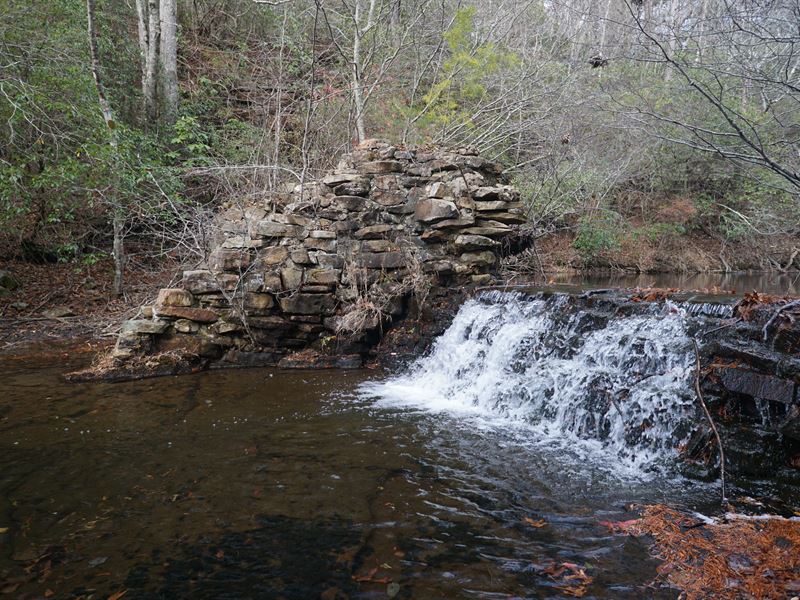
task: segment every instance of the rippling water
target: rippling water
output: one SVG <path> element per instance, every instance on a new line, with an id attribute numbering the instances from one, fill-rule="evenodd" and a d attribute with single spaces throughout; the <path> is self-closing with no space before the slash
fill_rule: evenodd
<path id="1" fill-rule="evenodd" d="M 285 373 L 265 370 L 231 371 L 119 384 L 63 384 L 58 374 L 77 363 L 68 356 L 0 363 L 0 587 L 19 597 L 104 598 L 127 589 L 125 598 L 384 598 L 391 592 L 399 598 L 527 598 L 566 597 L 551 567 L 566 562 L 582 565 L 594 579 L 589 595 L 601 598 L 675 597 L 675 592 L 645 588 L 656 574 L 643 542 L 610 535 L 597 521 L 627 518 L 626 503 L 670 499 L 704 508 L 717 493 L 701 484 L 663 480 L 621 483 L 593 462 L 532 444 L 515 427 L 483 426 L 447 413 L 413 411 L 374 403 L 360 391 L 364 382 L 383 378 L 381 374 L 342 372 Z M 541 527 L 526 525 L 525 518 L 546 523 Z"/>
<path id="2" fill-rule="evenodd" d="M 517 429 L 521 439 L 566 451 L 573 461 L 587 462 L 625 478 L 650 478 L 664 475 L 677 460 L 676 447 L 685 440 L 700 416 L 691 386 L 694 370 L 694 350 L 686 329 L 691 318 L 683 309 L 671 304 L 641 305 L 635 314 L 615 314 L 611 308 L 602 312 L 580 308 L 566 295 L 534 299 L 522 294 L 490 292 L 468 301 L 460 310 L 451 327 L 437 340 L 431 353 L 417 361 L 405 374 L 361 386 L 364 393 L 377 399 L 380 406 L 414 408 L 469 418 L 472 423 Z"/>

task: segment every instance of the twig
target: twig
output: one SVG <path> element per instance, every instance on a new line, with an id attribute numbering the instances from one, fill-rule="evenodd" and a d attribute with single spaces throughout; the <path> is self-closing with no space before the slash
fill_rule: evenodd
<path id="1" fill-rule="evenodd" d="M 742 321 L 741 317 L 739 317 L 727 323 L 708 331 L 703 333 L 700 337 L 705 337 L 711 334 L 721 330 L 732 326 Z"/>
<path id="2" fill-rule="evenodd" d="M 55 291 L 50 291 L 52 292 L 47 293 L 44 298 L 37 306 L 32 309 L 28 311 L 28 314 L 35 314 L 43 307 L 47 304 L 53 295 L 54 295 Z"/>
<path id="3" fill-rule="evenodd" d="M 800 253 L 800 249 L 795 248 L 786 264 L 787 265 L 779 270 L 784 273 L 788 272 L 792 266 L 796 258 Z"/>
<path id="4" fill-rule="evenodd" d="M 724 506 L 727 502 L 725 476 L 725 456 L 722 441 L 710 412 L 703 398 L 700 385 L 701 367 L 699 347 L 696 338 L 693 338 L 693 342 L 696 361 L 696 367 L 694 385 L 697 398 L 702 407 L 705 414 L 716 439 L 720 456 L 720 476 L 722 492 L 722 503 Z"/>
<path id="5" fill-rule="evenodd" d="M 778 308 L 772 316 L 763 327 L 763 340 L 766 344 L 769 336 L 769 331 L 774 323 L 784 311 L 788 310 L 795 307 L 800 307 L 800 300 L 796 300 L 783 305 Z"/>

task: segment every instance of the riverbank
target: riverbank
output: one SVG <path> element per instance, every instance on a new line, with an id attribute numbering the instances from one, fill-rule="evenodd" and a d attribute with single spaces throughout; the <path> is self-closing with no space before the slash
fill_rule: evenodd
<path id="1" fill-rule="evenodd" d="M 0 355 L 28 354 L 30 347 L 44 347 L 48 343 L 63 346 L 74 342 L 78 346 L 89 341 L 104 347 L 112 344 L 119 332 L 121 322 L 136 316 L 142 305 L 153 299 L 159 288 L 168 285 L 178 271 L 178 264 L 168 261 L 155 265 L 132 266 L 126 273 L 126 294 L 120 298 L 113 294 L 113 266 L 110 260 L 102 260 L 94 264 L 64 263 L 34 264 L 22 261 L 0 262 L 0 272 L 5 272 L 15 284 L 11 289 L 0 291 Z"/>
<path id="2" fill-rule="evenodd" d="M 110 261 L 102 261 L 91 266 L 66 263 L 35 265 L 20 261 L 0 263 L 0 270 L 8 273 L 20 284 L 15 289 L 0 295 L 0 355 L 10 356 L 44 352 L 48 344 L 62 348 L 89 346 L 97 350 L 110 348 L 119 334 L 121 323 L 138 315 L 142 306 L 153 302 L 159 290 L 177 279 L 180 266 L 173 262 L 128 271 L 125 297 L 115 297 L 112 292 L 113 270 Z M 638 288 L 651 287 L 734 292 L 738 297 L 751 290 L 774 295 L 800 296 L 800 273 L 774 271 L 724 272 L 661 272 L 639 273 L 619 269 L 599 268 L 582 269 L 568 266 L 568 261 L 562 260 L 541 274 L 513 272 L 507 273 L 506 281 L 512 284 L 553 285 L 576 290 L 595 288 Z M 390 330 L 391 345 L 415 352 L 422 340 L 441 333 L 443 312 L 452 313 L 453 303 L 438 302 L 431 298 L 431 313 L 426 321 Z"/>
<path id="3" fill-rule="evenodd" d="M 622 225 L 613 239 L 598 239 L 594 248 L 582 247 L 574 232 L 568 231 L 543 236 L 536 241 L 535 247 L 508 261 L 511 272 L 546 274 L 569 273 L 591 275 L 600 272 L 623 274 L 700 274 L 758 272 L 782 273 L 797 278 L 800 273 L 800 255 L 796 235 L 758 235 L 752 231 L 739 239 L 725 241 L 701 231 L 692 231 L 680 234 L 673 228 L 656 228 L 632 221 Z"/>

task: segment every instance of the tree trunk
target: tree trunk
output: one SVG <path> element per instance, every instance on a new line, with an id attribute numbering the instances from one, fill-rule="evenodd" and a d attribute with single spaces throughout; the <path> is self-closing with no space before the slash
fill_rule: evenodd
<path id="1" fill-rule="evenodd" d="M 113 245 L 114 275 L 113 290 L 115 295 L 122 296 L 124 292 L 124 267 L 125 261 L 124 238 L 124 214 L 121 208 L 117 207 L 114 211 L 113 222 Z"/>
<path id="2" fill-rule="evenodd" d="M 147 0 L 148 32 L 147 54 L 145 61 L 145 77 L 143 83 L 143 90 L 146 118 L 153 123 L 158 119 L 158 77 L 160 34 L 160 11 L 159 0 Z"/>
<path id="3" fill-rule="evenodd" d="M 361 51 L 362 33 L 360 20 L 361 10 L 361 0 L 356 0 L 355 4 L 354 21 L 355 28 L 353 47 L 352 70 L 352 89 L 354 117 L 358 142 L 361 143 L 366 140 L 366 134 L 364 120 L 364 105 L 361 84 Z"/>
<path id="4" fill-rule="evenodd" d="M 161 118 L 163 123 L 167 125 L 174 125 L 178 113 L 179 95 L 177 71 L 177 0 L 161 0 L 160 19 L 161 38 L 160 43 L 161 73 Z"/>
<path id="5" fill-rule="evenodd" d="M 114 162 L 118 157 L 118 140 L 116 130 L 116 125 L 111 107 L 106 95 L 101 75 L 101 67 L 98 48 L 97 35 L 94 24 L 95 20 L 95 0 L 86 0 L 87 16 L 87 27 L 90 51 L 92 73 L 98 97 L 99 104 L 103 118 L 109 130 L 109 142 L 112 148 Z M 115 269 L 114 286 L 114 294 L 123 295 L 124 253 L 124 213 L 119 205 L 113 207 L 113 253 Z"/>
<path id="6" fill-rule="evenodd" d="M 148 8 L 145 0 L 136 0 L 137 25 L 141 75 L 141 81 L 143 87 L 147 74 L 147 61 L 149 42 Z"/>

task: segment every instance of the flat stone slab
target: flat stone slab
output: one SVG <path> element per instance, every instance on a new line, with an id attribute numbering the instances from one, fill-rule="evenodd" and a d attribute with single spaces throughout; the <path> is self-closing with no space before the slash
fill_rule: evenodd
<path id="1" fill-rule="evenodd" d="M 455 240 L 455 245 L 464 250 L 479 250 L 490 249 L 499 246 L 500 243 L 485 236 L 467 234 L 467 235 L 458 235 Z"/>
<path id="2" fill-rule="evenodd" d="M 454 202 L 435 198 L 428 198 L 420 201 L 417 205 L 414 215 L 415 220 L 425 223 L 431 223 L 447 219 L 453 219 L 459 215 L 458 209 Z"/>
<path id="3" fill-rule="evenodd" d="M 289 355 L 281 359 L 278 364 L 278 368 L 293 369 L 356 369 L 361 368 L 363 364 L 363 360 L 361 356 L 357 354 L 347 355 L 325 355 L 312 351 L 305 351 Z"/>
<path id="4" fill-rule="evenodd" d="M 405 266 L 406 261 L 402 252 L 392 251 L 388 252 L 381 252 L 377 253 L 363 252 L 358 257 L 358 261 L 361 266 L 372 269 L 396 269 Z"/>
<path id="5" fill-rule="evenodd" d="M 215 312 L 207 309 L 199 308 L 164 306 L 155 306 L 155 315 L 159 317 L 167 317 L 179 319 L 185 319 L 201 323 L 213 323 L 219 320 L 219 315 Z"/>
<path id="6" fill-rule="evenodd" d="M 161 335 L 167 330 L 169 323 L 163 321 L 147 320 L 129 320 L 124 322 L 121 329 L 122 333 L 128 333 L 138 335 Z"/>
<path id="7" fill-rule="evenodd" d="M 186 290 L 178 288 L 166 288 L 160 290 L 157 297 L 156 305 L 161 306 L 165 306 L 188 307 L 192 306 L 194 299 L 192 294 Z"/>
<path id="8" fill-rule="evenodd" d="M 752 397 L 757 399 L 768 400 L 788 404 L 795 403 L 797 385 L 793 381 L 759 373 L 751 370 L 735 367 L 725 367 L 717 370 L 722 384 L 728 391 Z"/>
<path id="9" fill-rule="evenodd" d="M 283 311 L 288 314 L 323 315 L 329 315 L 334 313 L 337 301 L 333 294 L 308 294 L 300 293 L 279 300 L 280 306 Z"/>

